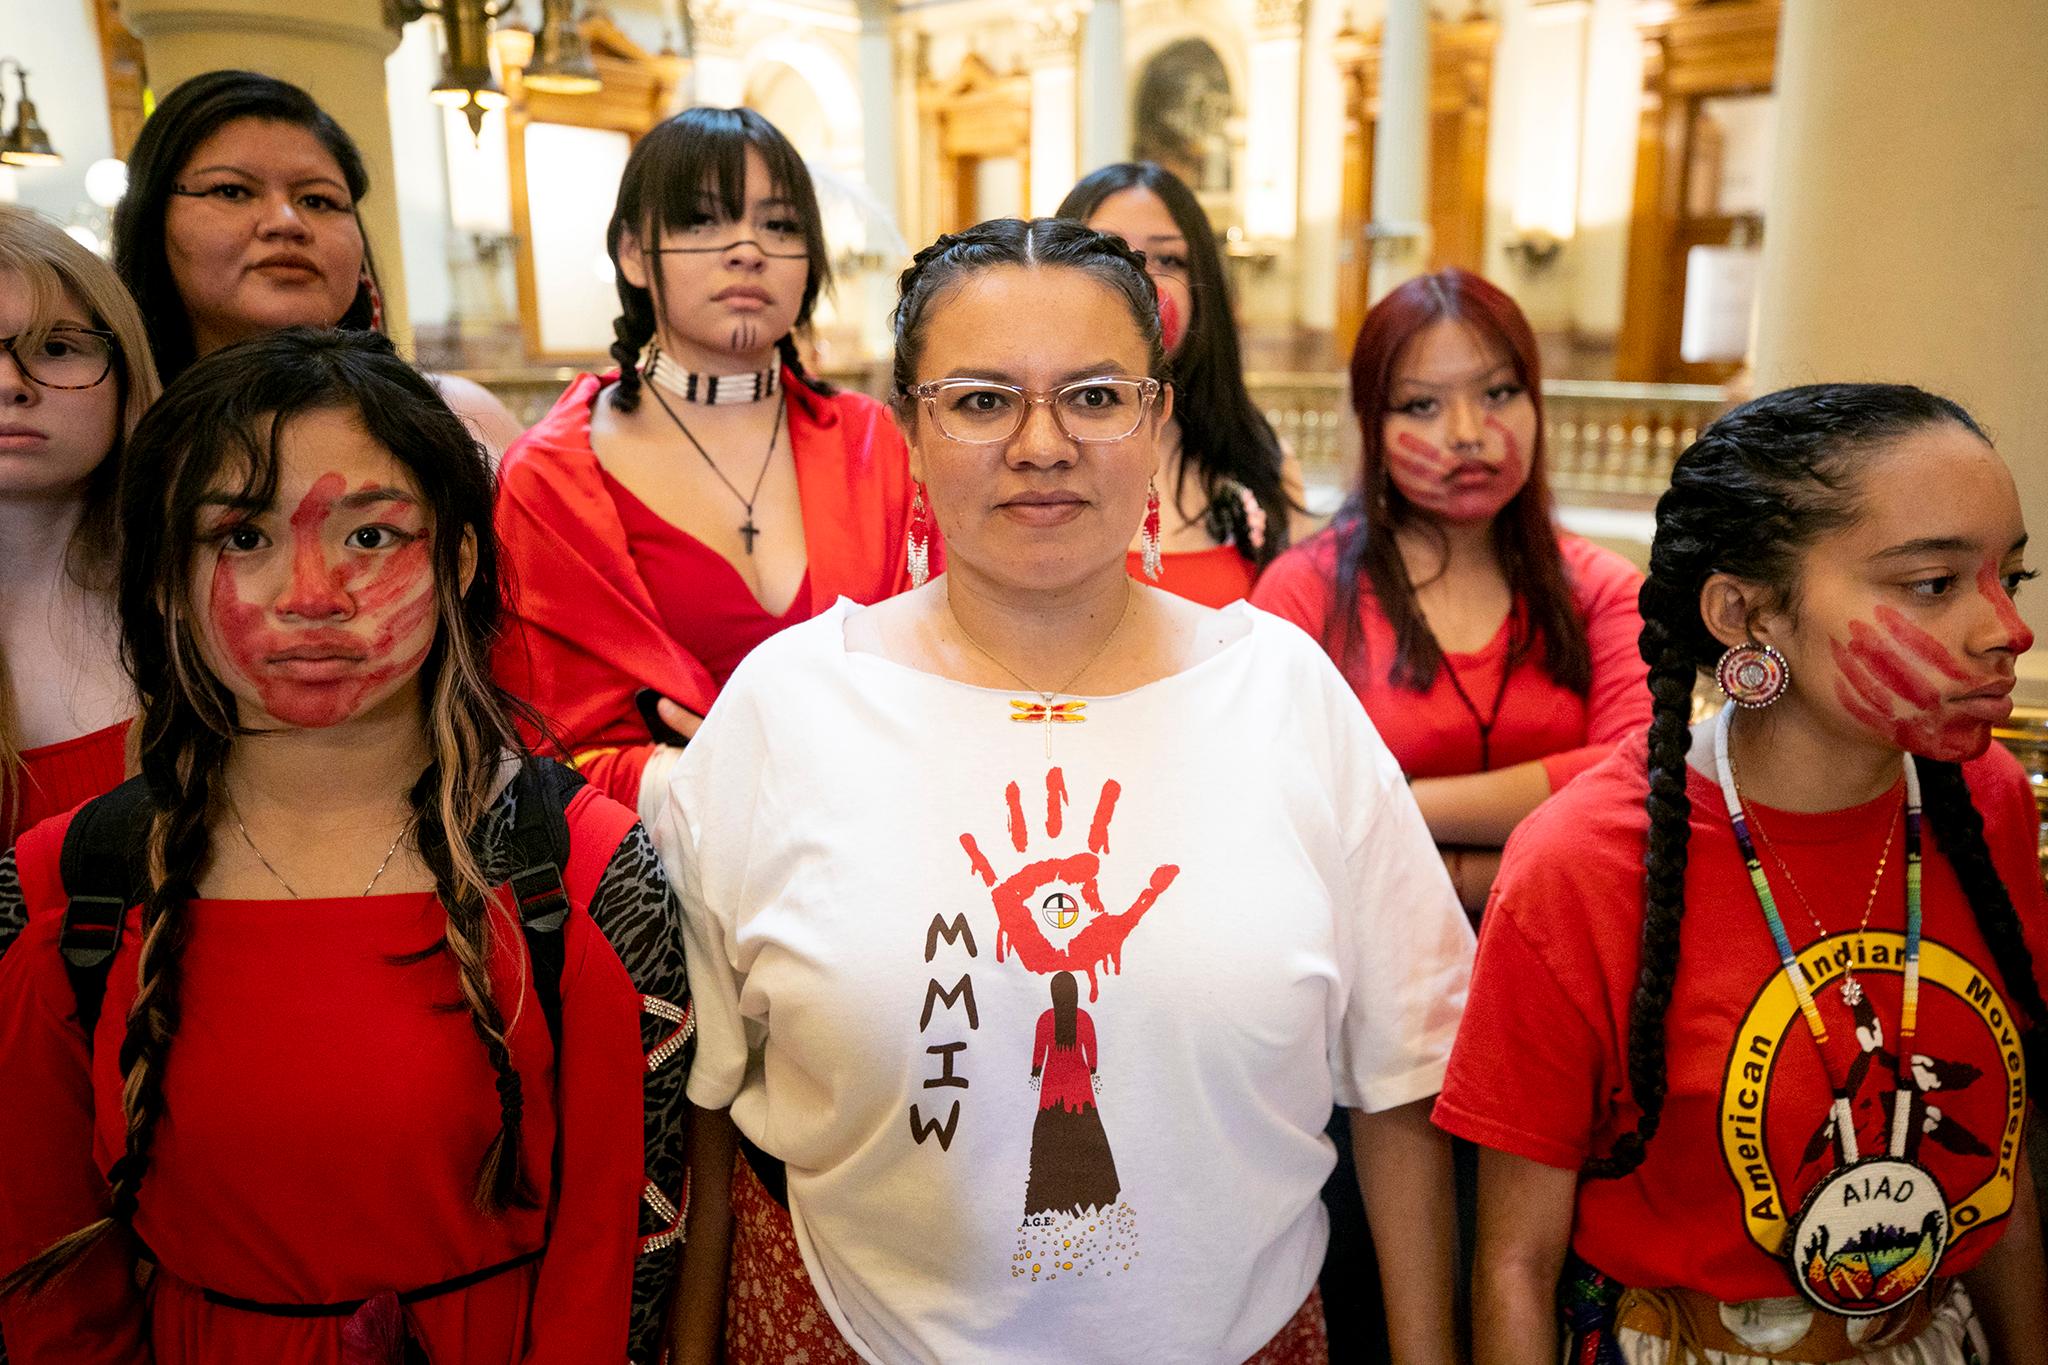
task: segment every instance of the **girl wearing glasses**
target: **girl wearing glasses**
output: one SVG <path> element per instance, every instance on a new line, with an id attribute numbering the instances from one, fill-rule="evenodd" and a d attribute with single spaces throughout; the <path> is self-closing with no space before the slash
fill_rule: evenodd
<path id="1" fill-rule="evenodd" d="M 224 69 L 196 76 L 169 92 L 145 124 L 129 159 L 129 187 L 114 220 L 114 264 L 143 311 L 158 370 L 168 384 L 197 358 L 230 343 L 294 325 L 383 331 L 376 271 L 355 206 L 370 187 L 361 154 L 347 132 L 302 89 L 270 76 Z M 519 424 L 499 400 L 475 382 L 445 375 L 431 378 L 447 402 L 495 455 L 519 434 Z"/>
<path id="2" fill-rule="evenodd" d="M 54 225 L 24 210 L 0 205 L 0 664 L 0 803 L 0 847 L 12 846 L 17 831 L 116 785 L 123 776 L 125 735 L 135 706 L 132 686 L 121 668 L 111 600 L 115 535 L 114 488 L 121 446 L 159 390 L 140 313 L 110 268 Z"/>
<path id="3" fill-rule="evenodd" d="M 825 610 L 841 596 L 869 603 L 906 588 L 911 489 L 903 443 L 884 406 L 864 396 L 840 392 L 805 372 L 794 341 L 831 277 L 815 194 L 803 161 L 779 131 L 753 111 L 698 108 L 677 115 L 642 137 L 626 166 L 608 236 L 621 304 L 613 374 L 580 376 L 541 423 L 512 446 L 501 471 L 497 525 L 517 581 L 520 625 L 497 654 L 500 676 L 545 717 L 587 778 L 652 819 L 674 758 L 741 659 L 771 634 Z"/>
<path id="4" fill-rule="evenodd" d="M 1170 592 L 1219 608 L 1247 595 L 1260 570 L 1286 548 L 1293 530 L 1305 529 L 1299 470 L 1246 390 L 1236 325 L 1215 237 L 1198 202 L 1182 181 L 1154 162 L 1112 164 L 1090 174 L 1070 191 L 1057 213 L 1113 234 L 1143 254 L 1160 299 L 1163 342 L 1175 376 L 1176 410 L 1162 429 L 1158 584 Z M 1143 545 L 1134 543 L 1129 566 L 1133 574 L 1145 572 Z"/>
<path id="5" fill-rule="evenodd" d="M 990 221 L 926 247 L 900 279 L 894 379 L 916 474 L 948 544 L 945 575 L 871 608 L 846 603 L 762 646 L 738 671 L 680 764 L 655 837 L 683 889 L 700 1043 L 689 1095 L 732 1121 L 784 1180 L 775 1190 L 747 1163 L 733 1194 L 729 1360 L 889 1360 L 1315 1362 L 1328 1360 L 1315 1284 L 1327 1228 L 1318 1192 L 1334 1158 L 1323 1128 L 1334 1102 L 1352 1110 L 1371 1216 L 1402 1229 L 1385 1292 L 1403 1360 L 1452 1359 L 1450 1155 L 1426 1117 L 1463 999 L 1473 940 L 1398 769 L 1326 657 L 1299 633 L 1241 602 L 1219 612 L 1137 582 L 1126 567 L 1173 411 L 1154 284 L 1123 241 L 1064 219 Z M 692 1222 L 683 1272 L 726 1253 L 722 1229 Z"/>

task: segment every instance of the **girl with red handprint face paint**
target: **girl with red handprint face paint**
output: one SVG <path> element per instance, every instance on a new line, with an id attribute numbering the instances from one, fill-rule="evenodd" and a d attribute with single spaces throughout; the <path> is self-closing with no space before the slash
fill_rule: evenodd
<path id="1" fill-rule="evenodd" d="M 1716 419 L 1680 457 L 1658 509 L 1639 650 L 1650 666 L 1651 724 L 1535 813 L 1515 835 L 1489 905 L 1473 995 L 1436 1113 L 1445 1128 L 1480 1145 L 1474 1329 L 1479 1359 L 1700 1363 L 2048 1361 L 2048 1275 L 2026 1133 L 2048 1059 L 2048 933 L 2033 790 L 1992 729 L 2009 717 L 2018 659 L 2034 642 L 2014 598 L 2033 575 L 2015 480 L 1974 420 L 1956 403 L 1907 385 L 1832 383 L 1768 393 Z M 1694 722 L 1695 688 L 1710 670 L 1728 697 L 1716 717 Z"/>
<path id="2" fill-rule="evenodd" d="M 1324 654 L 1296 630 L 1242 603 L 1218 611 L 1134 581 L 1125 566 L 1178 395 L 1167 380 L 1156 287 L 1121 239 L 1051 219 L 986 223 L 924 249 L 901 280 L 895 381 L 921 501 L 948 546 L 945 574 L 885 604 L 839 608 L 773 639 L 741 666 L 678 767 L 656 838 L 684 886 L 700 1029 L 692 1100 L 729 1113 L 744 1142 L 733 1204 L 694 1207 L 684 1285 L 716 1289 L 731 1257 L 724 1353 L 733 1362 L 779 1361 L 799 1346 L 814 1360 L 1156 1360 L 1315 1365 L 1330 1358 L 1315 1281 L 1328 1231 L 1319 1192 L 1336 1159 L 1325 1129 L 1334 1106 L 1349 1110 L 1368 1209 L 1385 1236 L 1388 1322 L 1404 1360 L 1454 1358 L 1449 1147 L 1426 1120 L 1468 977 L 1471 934 L 1397 767 Z M 708 1360 L 721 1342 L 687 1336 L 680 1358 Z M 717 1193 L 716 1169 L 699 1167 L 696 1189 Z"/>

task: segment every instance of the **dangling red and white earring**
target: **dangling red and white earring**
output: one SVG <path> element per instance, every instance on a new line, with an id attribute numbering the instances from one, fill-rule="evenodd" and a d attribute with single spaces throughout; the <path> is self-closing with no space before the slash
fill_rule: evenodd
<path id="1" fill-rule="evenodd" d="M 907 557 L 908 571 L 913 587 L 923 587 L 930 577 L 930 552 L 931 518 L 923 484 L 914 482 L 913 502 L 910 509 L 907 539 Z"/>
<path id="2" fill-rule="evenodd" d="M 367 292 L 371 309 L 370 330 L 381 334 L 385 331 L 383 301 L 380 288 L 366 262 L 361 269 L 359 280 L 359 287 Z"/>
<path id="3" fill-rule="evenodd" d="M 1148 579 L 1155 582 L 1160 579 L 1162 567 L 1160 498 L 1154 481 L 1148 480 L 1148 494 L 1141 536 L 1143 569 Z"/>

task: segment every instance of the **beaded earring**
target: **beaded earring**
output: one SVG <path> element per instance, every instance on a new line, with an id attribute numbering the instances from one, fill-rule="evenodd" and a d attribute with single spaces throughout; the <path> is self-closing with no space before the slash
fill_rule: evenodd
<path id="1" fill-rule="evenodd" d="M 1739 706 L 1748 709 L 1759 709 L 1771 705 L 1783 695 L 1789 683 L 1789 666 L 1783 655 L 1772 646 L 1754 641 L 1729 647 L 1718 661 L 1715 674 L 1717 684 L 1726 695 Z"/>
<path id="2" fill-rule="evenodd" d="M 913 501 L 910 509 L 907 539 L 907 561 L 909 574 L 913 587 L 923 587 L 930 577 L 930 551 L 931 517 L 922 483 L 913 483 Z"/>
<path id="3" fill-rule="evenodd" d="M 1162 569 L 1160 500 L 1155 481 L 1148 480 L 1148 494 L 1141 536 L 1142 557 L 1144 572 L 1149 580 L 1156 582 L 1160 579 Z"/>

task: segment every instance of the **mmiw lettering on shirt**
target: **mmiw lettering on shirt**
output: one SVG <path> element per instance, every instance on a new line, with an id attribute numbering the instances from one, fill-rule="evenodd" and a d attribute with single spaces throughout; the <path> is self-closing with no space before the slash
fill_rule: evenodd
<path id="1" fill-rule="evenodd" d="M 927 1042 L 926 1051 L 935 1074 L 928 1074 L 921 1085 L 924 1090 L 970 1089 L 970 1080 L 957 1069 L 970 1045 L 965 1037 L 956 1037 L 963 1019 L 967 1033 L 978 1030 L 979 1022 L 971 974 L 964 970 L 949 986 L 938 973 L 928 979 L 920 1019 L 920 1036 L 931 1038 L 936 1024 L 938 1042 Z M 938 956 L 942 938 L 949 949 L 961 950 L 969 960 L 979 956 L 972 932 L 964 915 L 956 914 L 949 922 L 943 914 L 935 914 L 926 933 L 925 961 L 930 966 Z M 908 1116 L 913 1139 L 921 1145 L 935 1136 L 942 1151 L 949 1150 L 960 1117 L 961 1101 L 952 1099 L 943 1119 L 938 1118 L 936 1106 L 928 1117 L 919 1102 L 911 1103 Z"/>

